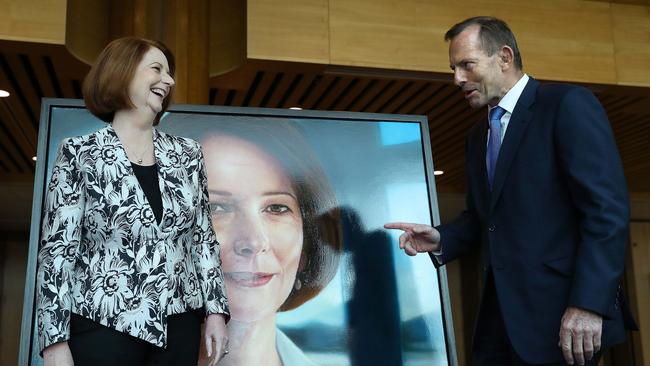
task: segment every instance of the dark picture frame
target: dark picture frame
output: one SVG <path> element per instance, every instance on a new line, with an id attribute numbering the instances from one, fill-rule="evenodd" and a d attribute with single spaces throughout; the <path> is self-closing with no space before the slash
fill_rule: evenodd
<path id="1" fill-rule="evenodd" d="M 428 125 L 426 116 L 399 115 L 278 109 L 224 107 L 189 105 L 174 105 L 166 113 L 158 127 L 162 131 L 198 139 L 229 124 L 244 130 L 249 126 L 263 124 L 288 126 L 300 135 L 320 164 L 336 196 L 341 223 L 343 243 L 336 275 L 320 293 L 303 305 L 278 315 L 277 324 L 308 356 L 320 364 L 364 364 L 360 350 L 371 353 L 377 348 L 384 348 L 386 353 L 376 352 L 383 360 L 394 356 L 398 362 L 414 365 L 457 365 L 451 310 L 445 267 L 435 269 L 428 256 L 406 257 L 397 246 L 398 233 L 384 230 L 380 223 L 399 220 L 410 221 L 417 220 L 434 225 L 440 224 Z M 32 213 L 19 357 L 19 365 L 42 365 L 35 333 L 38 328 L 35 319 L 36 271 L 44 196 L 58 145 L 64 137 L 81 135 L 93 132 L 106 125 L 86 110 L 82 100 L 45 98 L 42 103 Z M 389 339 L 395 344 L 381 345 L 390 340 L 371 337 L 378 318 L 392 317 L 395 336 Z M 310 341 L 310 328 L 329 335 L 330 345 L 323 341 Z M 328 322 L 316 322 L 323 318 L 334 319 Z M 364 348 L 374 344 L 373 350 Z"/>

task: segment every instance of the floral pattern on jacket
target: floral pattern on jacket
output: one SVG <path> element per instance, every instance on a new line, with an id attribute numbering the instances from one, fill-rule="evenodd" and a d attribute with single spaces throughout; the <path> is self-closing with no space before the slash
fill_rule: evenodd
<path id="1" fill-rule="evenodd" d="M 38 331 L 41 350 L 52 344 L 70 339 L 70 314 L 74 313 L 161 347 L 166 347 L 167 316 L 201 308 L 208 314 L 218 313 L 229 314 L 219 256 L 219 245 L 213 231 L 208 201 L 207 180 L 202 152 L 198 143 L 189 139 L 169 135 L 154 129 L 154 152 L 158 168 L 159 182 L 163 205 L 163 217 L 159 225 L 136 177 L 122 145 L 110 125 L 94 133 L 64 140 L 59 149 L 46 194 L 37 272 L 37 311 Z"/>

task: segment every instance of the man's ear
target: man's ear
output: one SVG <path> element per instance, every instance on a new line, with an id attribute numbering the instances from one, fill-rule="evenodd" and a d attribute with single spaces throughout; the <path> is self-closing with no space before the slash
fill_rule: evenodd
<path id="1" fill-rule="evenodd" d="M 501 48 L 498 52 L 499 57 L 499 61 L 503 70 L 505 70 L 512 67 L 514 62 L 514 52 L 511 47 L 505 45 L 501 47 Z"/>

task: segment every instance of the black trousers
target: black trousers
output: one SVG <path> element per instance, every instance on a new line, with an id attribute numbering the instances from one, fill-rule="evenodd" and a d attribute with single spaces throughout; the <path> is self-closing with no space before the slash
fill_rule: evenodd
<path id="1" fill-rule="evenodd" d="M 186 365 L 197 366 L 198 360 L 201 326 L 201 316 L 196 312 L 188 312 L 180 314 L 169 316 L 167 332 L 168 342 L 166 350 L 142 340 L 104 326 L 85 318 L 73 314 L 71 320 L 71 334 L 68 344 L 71 350 L 75 366 L 159 366 Z"/>
<path id="2" fill-rule="evenodd" d="M 486 283 L 477 320 L 477 325 L 474 336 L 472 359 L 472 366 L 532 366 L 533 364 L 527 363 L 518 356 L 511 343 L 508 337 L 503 319 L 502 313 L 498 301 L 492 271 L 490 270 L 486 279 Z M 601 356 L 600 352 L 596 354 L 592 360 L 585 363 L 586 366 L 596 366 Z M 563 366 L 568 365 L 564 362 L 559 363 L 543 364 L 543 366 Z M 573 365 L 577 365 L 576 361 Z"/>

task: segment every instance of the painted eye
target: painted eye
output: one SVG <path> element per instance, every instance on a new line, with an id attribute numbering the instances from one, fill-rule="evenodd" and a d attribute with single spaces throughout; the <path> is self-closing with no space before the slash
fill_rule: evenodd
<path id="1" fill-rule="evenodd" d="M 281 204 L 271 204 L 264 210 L 273 214 L 281 214 L 287 212 L 291 212 L 291 210 L 288 206 Z"/>
<path id="2" fill-rule="evenodd" d="M 232 206 L 224 203 L 211 202 L 209 206 L 210 206 L 210 210 L 211 214 L 220 214 L 230 212 L 232 212 Z"/>

